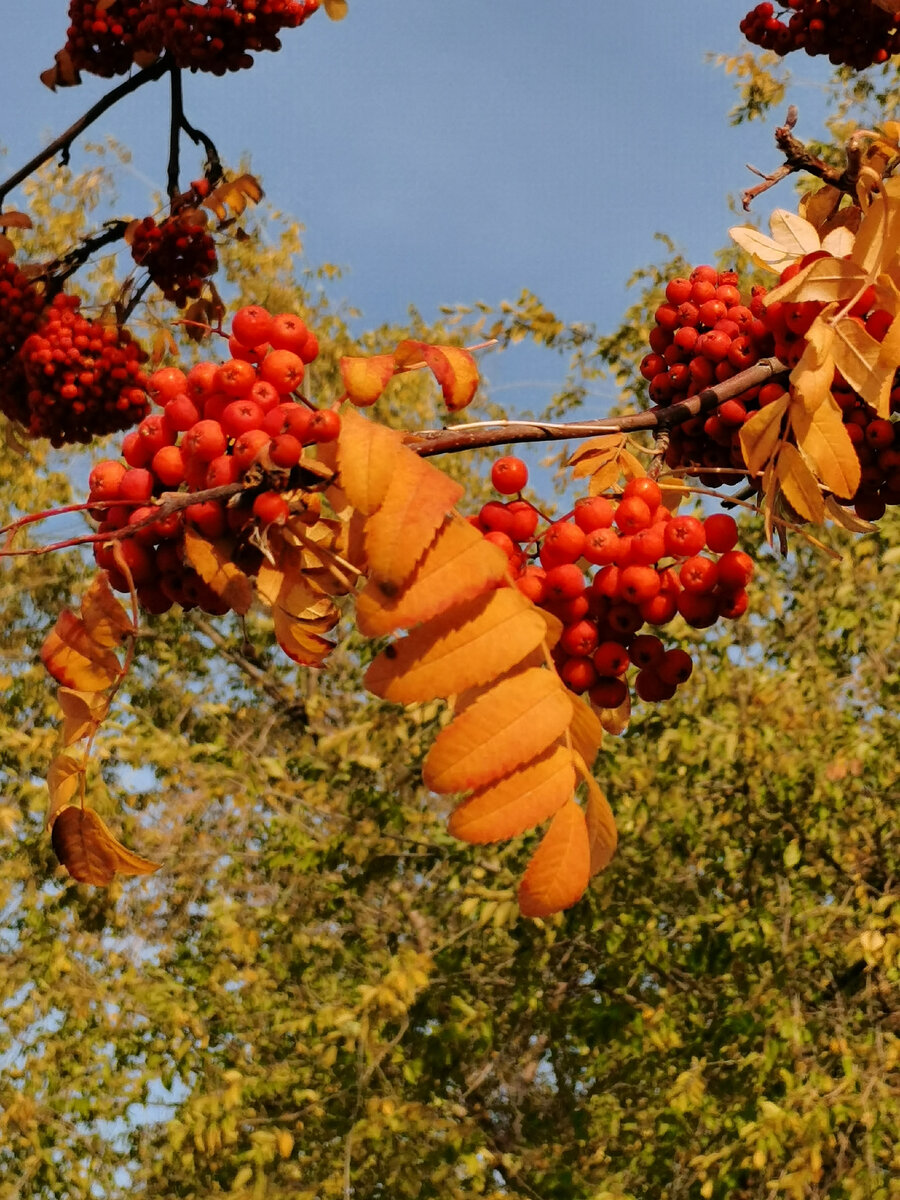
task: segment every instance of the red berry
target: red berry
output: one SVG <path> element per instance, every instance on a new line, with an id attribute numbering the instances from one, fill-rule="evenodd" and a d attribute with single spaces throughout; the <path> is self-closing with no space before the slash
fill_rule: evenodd
<path id="1" fill-rule="evenodd" d="M 257 305 L 249 305 L 240 309 L 235 315 L 232 322 L 232 333 L 236 340 L 248 348 L 254 348 L 270 341 L 270 336 L 274 320 L 266 309 Z"/>
<path id="2" fill-rule="evenodd" d="M 523 460 L 514 456 L 508 456 L 497 460 L 493 465 L 491 471 L 491 479 L 493 487 L 501 494 L 508 495 L 518 493 L 526 486 L 528 479 L 528 469 Z"/>
<path id="3" fill-rule="evenodd" d="M 290 514 L 289 505 L 279 493 L 272 491 L 265 491 L 255 497 L 252 508 L 253 515 L 263 524 L 284 523 Z"/>
<path id="4" fill-rule="evenodd" d="M 737 523 L 731 515 L 719 513 L 708 516 L 704 522 L 706 545 L 712 552 L 721 553 L 733 549 L 737 542 L 738 536 Z"/>

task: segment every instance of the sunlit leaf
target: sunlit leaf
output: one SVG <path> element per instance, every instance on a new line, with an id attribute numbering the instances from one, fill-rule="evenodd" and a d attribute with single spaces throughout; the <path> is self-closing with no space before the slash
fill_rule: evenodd
<path id="1" fill-rule="evenodd" d="M 441 388 L 444 400 L 450 411 L 456 412 L 466 407 L 474 398 L 479 382 L 479 374 L 476 361 L 470 351 L 462 347 L 425 345 L 423 351 L 424 359 Z"/>
<path id="2" fill-rule="evenodd" d="M 365 357 L 341 357 L 339 364 L 343 385 L 351 402 L 358 407 L 367 407 L 376 403 L 395 372 L 395 361 L 392 353 Z"/>
<path id="3" fill-rule="evenodd" d="M 843 422 L 841 411 L 832 397 L 828 397 L 813 413 L 808 413 L 802 405 L 792 406 L 790 417 L 798 448 L 825 488 L 839 496 L 849 498 L 856 494 L 860 478 L 860 463 Z"/>
<path id="4" fill-rule="evenodd" d="M 50 801 L 47 814 L 45 828 L 50 828 L 62 810 L 72 803 L 78 794 L 84 771 L 83 763 L 69 755 L 61 754 L 53 759 L 48 770 L 47 781 Z"/>
<path id="5" fill-rule="evenodd" d="M 248 203 L 258 203 L 264 194 L 257 179 L 247 172 L 231 180 L 227 180 L 215 187 L 201 202 L 217 215 L 219 221 L 226 220 L 229 208 L 236 217 L 245 211 Z"/>
<path id="6" fill-rule="evenodd" d="M 501 582 L 508 573 L 508 560 L 502 550 L 485 540 L 470 524 L 458 517 L 447 518 L 429 549 L 401 591 L 386 595 L 377 580 L 370 580 L 357 598 L 357 624 L 362 634 L 372 637 L 415 626 Z"/>
<path id="7" fill-rule="evenodd" d="M 456 808 L 450 817 L 449 830 L 453 835 L 471 843 L 487 843 L 517 836 L 548 819 L 572 797 L 575 784 L 575 774 L 571 755 L 564 745 L 559 744 L 507 778 L 499 780 L 476 792 Z"/>
<path id="8" fill-rule="evenodd" d="M 125 637 L 135 632 L 130 615 L 113 593 L 105 572 L 96 576 L 81 601 L 81 616 L 86 630 L 93 642 L 100 646 L 112 648 L 121 644 Z"/>
<path id="9" fill-rule="evenodd" d="M 571 800 L 557 812 L 531 860 L 519 887 L 518 896 L 521 913 L 527 917 L 545 917 L 572 906 L 581 898 L 589 883 L 591 871 L 591 851 L 585 814 L 578 804 Z"/>
<path id="10" fill-rule="evenodd" d="M 835 365 L 833 351 L 835 336 L 834 326 L 820 316 L 813 323 L 807 333 L 803 353 L 790 375 L 790 382 L 793 387 L 795 395 L 809 411 L 813 411 L 830 393 L 834 377 Z"/>
<path id="11" fill-rule="evenodd" d="M 582 775 L 588 791 L 588 798 L 585 814 L 590 850 L 590 872 L 592 876 L 605 868 L 613 858 L 617 847 L 617 834 L 614 817 L 606 797 L 591 774 L 587 773 Z"/>
<path id="12" fill-rule="evenodd" d="M 427 787 L 442 793 L 457 792 L 479 787 L 502 777 L 541 754 L 560 736 L 572 719 L 572 701 L 556 673 L 537 667 L 513 675 L 495 686 L 459 714 L 437 737 L 424 763 L 423 778 Z"/>
<path id="13" fill-rule="evenodd" d="M 342 424 L 338 444 L 338 465 L 341 487 L 351 505 L 366 516 L 373 514 L 383 502 L 398 459 L 404 451 L 401 435 L 383 425 L 367 420 L 350 410 L 342 413 Z"/>
<path id="14" fill-rule="evenodd" d="M 877 410 L 881 398 L 885 393 L 885 384 L 889 393 L 895 369 L 890 363 L 883 361 L 881 344 L 871 337 L 862 323 L 852 319 L 845 319 L 836 323 L 833 351 L 835 365 L 850 386 Z"/>
<path id="15" fill-rule="evenodd" d="M 855 263 L 836 257 L 828 257 L 816 260 L 805 267 L 795 276 L 766 295 L 765 300 L 767 305 L 781 301 L 796 303 L 812 301 L 828 302 L 848 300 L 867 285 L 867 273 Z"/>
<path id="16" fill-rule="evenodd" d="M 94 691 L 79 691 L 64 687 L 60 687 L 57 692 L 57 698 L 64 716 L 62 739 L 65 746 L 69 746 L 77 741 L 90 736 L 94 733 L 105 716 L 108 708 L 107 696 L 102 692 Z"/>
<path id="17" fill-rule="evenodd" d="M 817 524 L 823 522 L 825 511 L 824 502 L 820 487 L 797 449 L 787 442 L 779 452 L 776 471 L 784 495 L 794 510 L 804 518 Z"/>
<path id="18" fill-rule="evenodd" d="M 233 562 L 233 545 L 228 539 L 209 541 L 188 526 L 184 531 L 183 539 L 185 559 L 194 569 L 203 581 L 236 612 L 242 615 L 248 611 L 253 601 L 254 591 L 252 582 Z"/>
<path id="19" fill-rule="evenodd" d="M 781 424 L 789 403 L 789 397 L 786 392 L 784 396 L 763 407 L 742 425 L 739 436 L 743 455 L 749 472 L 754 475 L 761 470 L 771 457 L 781 437 Z"/>
<path id="20" fill-rule="evenodd" d="M 81 620 L 68 610 L 64 610 L 58 618 L 54 628 L 47 636 L 41 648 L 41 658 L 46 668 L 56 681 L 75 690 L 96 691 L 108 688 L 120 677 L 121 667 L 117 658 L 110 650 L 94 642 Z"/>
<path id="21" fill-rule="evenodd" d="M 370 665 L 364 680 L 368 689 L 377 695 L 398 703 L 409 703 L 447 696 L 492 680 L 519 662 L 543 641 L 547 628 L 540 614 L 516 588 L 506 587 L 487 592 L 461 603 L 417 628 L 405 638 L 387 647 Z"/>
<path id="22" fill-rule="evenodd" d="M 370 572 L 383 588 L 398 587 L 410 576 L 432 542 L 445 517 L 462 495 L 463 487 L 404 446 L 397 456 L 383 502 L 368 520 L 365 532 L 365 543 Z"/>
<path id="23" fill-rule="evenodd" d="M 573 749 L 587 765 L 588 769 L 592 766 L 602 743 L 603 727 L 595 711 L 582 701 L 574 701 L 573 706 L 573 716 L 570 732 Z"/>

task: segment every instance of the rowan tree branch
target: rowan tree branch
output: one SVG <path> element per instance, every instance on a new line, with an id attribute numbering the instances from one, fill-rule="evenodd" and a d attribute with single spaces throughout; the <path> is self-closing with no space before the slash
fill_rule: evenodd
<path id="1" fill-rule="evenodd" d="M 0 185 L 0 210 L 8 193 L 59 152 L 62 156 L 62 163 L 66 164 L 72 143 L 102 115 L 122 99 L 147 83 L 160 78 L 169 68 L 168 59 L 163 58 L 141 70 L 105 95 L 70 126 L 16 172 Z"/>
<path id="2" fill-rule="evenodd" d="M 405 442 L 421 456 L 426 457 L 495 445 L 584 438 L 610 433 L 635 432 L 645 430 L 668 430 L 701 413 L 708 411 L 723 402 L 788 371 L 787 365 L 777 358 L 766 358 L 744 371 L 689 398 L 666 407 L 657 406 L 643 412 L 602 420 L 561 423 L 506 421 L 488 421 L 454 426 L 437 430 L 416 431 L 406 435 Z"/>
<path id="3" fill-rule="evenodd" d="M 860 165 L 860 148 L 853 139 L 847 147 L 847 164 L 843 170 L 830 165 L 811 153 L 792 133 L 799 113 L 793 104 L 788 110 L 784 125 L 775 129 L 775 144 L 785 157 L 785 163 L 770 174 L 763 176 L 763 183 L 742 192 L 742 205 L 745 211 L 749 211 L 753 199 L 768 190 L 785 177 L 799 171 L 805 171 L 851 196 L 855 195 Z"/>

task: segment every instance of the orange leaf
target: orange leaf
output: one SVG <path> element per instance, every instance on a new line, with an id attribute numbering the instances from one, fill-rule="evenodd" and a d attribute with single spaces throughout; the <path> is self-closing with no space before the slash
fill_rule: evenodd
<path id="1" fill-rule="evenodd" d="M 829 302 L 845 301 L 864 288 L 867 282 L 867 274 L 862 268 L 847 260 L 828 256 L 810 263 L 795 276 L 766 295 L 765 301 L 766 305 L 779 301 L 797 303 L 810 301 Z"/>
<path id="2" fill-rule="evenodd" d="M 807 413 L 800 404 L 791 408 L 791 422 L 799 449 L 826 489 L 842 497 L 849 498 L 856 494 L 860 478 L 860 464 L 852 442 L 843 423 L 841 411 L 831 395 L 813 413 Z"/>
<path id="3" fill-rule="evenodd" d="M 370 573 L 389 595 L 391 588 L 397 589 L 409 577 L 432 542 L 445 517 L 464 493 L 462 486 L 420 458 L 411 450 L 401 446 L 383 502 L 366 524 L 365 544 Z"/>
<path id="4" fill-rule="evenodd" d="M 544 640 L 547 628 L 540 614 L 517 589 L 506 587 L 487 592 L 460 604 L 420 626 L 402 640 L 387 647 L 371 664 L 363 680 L 367 688 L 380 697 L 403 704 L 449 696 L 492 680 L 518 663 Z"/>
<path id="5" fill-rule="evenodd" d="M 395 372 L 394 356 L 389 353 L 366 357 L 341 357 L 339 365 L 344 387 L 351 403 L 359 407 L 367 407 L 376 403 Z"/>
<path id="6" fill-rule="evenodd" d="M 466 407 L 472 400 L 477 390 L 479 379 L 477 364 L 471 352 L 464 348 L 452 346 L 439 346 L 425 345 L 423 351 L 423 356 L 441 388 L 445 402 L 451 411 L 456 412 Z"/>
<path id="7" fill-rule="evenodd" d="M 409 369 L 425 366 L 425 354 L 426 344 L 420 341 L 412 339 L 403 339 L 397 346 L 394 353 L 395 364 L 398 368 Z"/>
<path id="8" fill-rule="evenodd" d="M 825 508 L 821 490 L 816 480 L 797 448 L 788 443 L 784 445 L 778 457 L 776 471 L 778 479 L 785 497 L 794 510 L 807 520 L 820 524 L 824 521 Z"/>
<path id="9" fill-rule="evenodd" d="M 402 591 L 391 596 L 384 593 L 376 580 L 370 580 L 357 598 L 357 624 L 363 635 L 371 637 L 380 636 L 401 628 L 410 628 L 494 586 L 506 577 L 509 561 L 500 549 L 487 541 L 463 519 L 453 517 L 446 520 L 420 563 Z"/>
<path id="10" fill-rule="evenodd" d="M 572 701 L 556 673 L 540 668 L 532 668 L 506 678 L 462 711 L 437 737 L 423 765 L 424 784 L 435 792 L 448 793 L 480 787 L 504 776 L 543 753 L 567 728 L 572 718 Z"/>
<path id="11" fill-rule="evenodd" d="M 215 188 L 203 199 L 202 203 L 216 214 L 220 221 L 225 220 L 229 207 L 236 216 L 242 215 L 249 202 L 257 204 L 263 195 L 262 189 L 255 177 L 246 172 L 232 180 L 223 182 Z"/>
<path id="12" fill-rule="evenodd" d="M 617 845 L 617 833 L 614 818 L 606 797 L 593 777 L 588 773 L 582 775 L 588 790 L 588 801 L 585 815 L 590 849 L 590 872 L 592 876 L 605 868 L 614 856 Z"/>
<path id="13" fill-rule="evenodd" d="M 64 610 L 60 615 L 53 630 L 48 634 L 41 649 L 41 657 L 46 668 L 56 681 L 75 690 L 100 691 L 109 687 L 121 676 L 121 666 L 115 655 L 92 640 L 81 620 L 68 610 Z"/>
<path id="14" fill-rule="evenodd" d="M 231 560 L 233 553 L 233 545 L 228 539 L 208 541 L 186 525 L 184 532 L 184 556 L 203 581 L 237 613 L 244 616 L 253 602 L 254 590 L 251 581 Z"/>
<path id="15" fill-rule="evenodd" d="M 69 746 L 76 742 L 93 734 L 106 714 L 108 707 L 107 697 L 101 692 L 73 690 L 65 687 L 60 687 L 56 695 L 64 716 L 62 736 L 64 745 Z"/>
<path id="16" fill-rule="evenodd" d="M 590 769 L 602 744 L 603 727 L 594 710 L 581 700 L 573 702 L 573 717 L 570 732 L 573 748 Z"/>
<path id="17" fill-rule="evenodd" d="M 307 626 L 292 620 L 276 609 L 274 614 L 275 635 L 280 646 L 287 656 L 300 665 L 311 667 L 320 667 L 334 648 L 334 643 Z"/>
<path id="18" fill-rule="evenodd" d="M 55 854 L 73 878 L 79 882 L 107 886 L 116 875 L 141 875 L 153 873 L 160 866 L 133 853 L 116 840 L 101 818 L 92 809 L 69 806 L 61 811 L 54 823 L 51 838 Z"/>
<path id="19" fill-rule="evenodd" d="M 108 578 L 105 572 L 95 577 L 81 601 L 81 615 L 86 629 L 91 638 L 97 645 L 109 648 L 117 646 L 130 634 L 135 632 L 131 619 L 127 611 L 115 597 L 110 586 Z"/>
<path id="20" fill-rule="evenodd" d="M 578 478 L 591 474 L 600 466 L 616 458 L 619 452 L 626 445 L 626 436 L 622 434 L 609 434 L 591 438 L 584 442 L 570 457 L 566 465 L 572 469 L 573 477 Z"/>
<path id="21" fill-rule="evenodd" d="M 79 783 L 84 771 L 83 765 L 72 756 L 63 754 L 55 756 L 49 767 L 47 781 L 50 800 L 45 827 L 49 829 L 57 818 L 60 812 L 72 803 L 79 789 Z"/>
<path id="22" fill-rule="evenodd" d="M 327 15 L 331 20 L 337 21 L 343 20 L 346 16 L 348 11 L 348 0 L 323 0 L 324 7 Z"/>
<path id="23" fill-rule="evenodd" d="M 776 448 L 781 437 L 781 423 L 789 402 L 789 394 L 786 394 L 761 409 L 742 425 L 739 436 L 743 455 L 748 471 L 752 474 L 758 473 L 768 461 Z"/>
<path id="24" fill-rule="evenodd" d="M 403 450 L 401 435 L 385 426 L 368 420 L 349 410 L 342 413 L 342 422 L 338 445 L 338 467 L 341 487 L 351 505 L 366 516 L 373 514 L 383 502 L 394 471 L 397 460 Z"/>
<path id="25" fill-rule="evenodd" d="M 571 799 L 556 814 L 530 862 L 520 885 L 518 894 L 520 910 L 525 917 L 545 917 L 572 906 L 581 898 L 590 880 L 591 854 L 588 831 L 584 811 Z"/>
<path id="26" fill-rule="evenodd" d="M 559 743 L 546 753 L 523 768 L 475 793 L 456 808 L 449 819 L 449 833 L 470 843 L 487 843 L 514 837 L 547 820 L 573 796 L 575 777 L 571 754 L 565 746 Z"/>

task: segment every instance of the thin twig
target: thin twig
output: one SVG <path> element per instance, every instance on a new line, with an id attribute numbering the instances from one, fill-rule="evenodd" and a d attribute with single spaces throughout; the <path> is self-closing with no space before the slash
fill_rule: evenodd
<path id="1" fill-rule="evenodd" d="M 852 140 L 847 149 L 847 164 L 843 170 L 832 166 L 810 152 L 793 134 L 798 115 L 796 107 L 792 105 L 788 110 L 784 125 L 776 128 L 774 137 L 777 147 L 785 157 L 785 163 L 772 173 L 763 176 L 763 183 L 744 191 L 742 195 L 742 205 L 745 211 L 749 211 L 753 199 L 769 189 L 788 175 L 800 171 L 805 171 L 851 196 L 855 194 L 861 159 L 858 147 Z M 751 167 L 756 174 L 763 174 Z"/>

